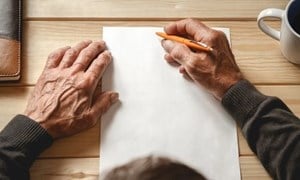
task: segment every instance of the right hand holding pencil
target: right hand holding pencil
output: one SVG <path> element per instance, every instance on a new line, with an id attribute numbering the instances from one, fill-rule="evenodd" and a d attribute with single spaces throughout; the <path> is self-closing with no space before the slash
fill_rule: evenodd
<path id="1" fill-rule="evenodd" d="M 199 51 L 195 52 L 190 49 L 186 45 L 169 40 L 163 40 L 162 45 L 166 52 L 165 57 L 166 61 L 172 64 L 178 64 L 180 72 L 188 76 L 193 80 L 208 89 L 217 99 L 221 100 L 224 95 L 230 87 L 243 78 L 239 68 L 235 61 L 235 59 L 225 35 L 223 32 L 212 29 L 208 27 L 198 20 L 190 19 L 184 19 L 167 25 L 164 29 L 167 34 L 185 37 L 205 44 L 214 49 L 213 52 Z"/>

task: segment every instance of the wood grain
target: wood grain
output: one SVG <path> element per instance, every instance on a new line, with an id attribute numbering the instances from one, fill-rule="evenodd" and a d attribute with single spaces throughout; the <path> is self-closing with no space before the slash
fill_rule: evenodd
<path id="1" fill-rule="evenodd" d="M 243 180 L 270 180 L 271 178 L 269 175 L 260 163 L 258 159 L 254 156 L 241 156 L 240 158 L 240 162 L 241 176 Z"/>
<path id="2" fill-rule="evenodd" d="M 223 0 L 220 4 L 220 0 L 212 0 L 208 1 L 202 0 L 167 0 L 163 1 L 159 0 L 132 0 L 128 1 L 120 0 L 108 0 L 110 1 L 102 0 L 62 0 L 25 0 L 25 18 L 73 18 L 81 18 L 120 19 L 157 19 L 194 17 L 203 18 L 213 18 L 222 19 L 226 18 L 235 19 L 248 18 L 255 19 L 261 10 L 271 7 L 276 8 L 284 8 L 288 1 L 289 0 L 244 0 L 240 1 L 232 0 Z"/>
<path id="3" fill-rule="evenodd" d="M 36 161 L 31 169 L 31 180 L 39 180 L 41 179 L 46 180 L 67 180 L 71 179 L 74 180 L 78 179 L 87 180 L 94 180 L 98 179 L 99 173 L 99 158 L 63 158 L 59 159 L 41 159 Z M 260 163 L 255 156 L 244 156 L 240 158 L 240 162 L 241 176 L 243 180 L 267 180 L 271 179 Z"/>
<path id="4" fill-rule="evenodd" d="M 31 175 L 31 180 L 42 180 L 40 179 L 47 180 L 79 180 L 77 179 L 84 180 L 98 180 L 99 170 L 99 158 L 62 158 L 60 159 L 42 159 L 35 161 L 30 171 Z"/>
<path id="5" fill-rule="evenodd" d="M 231 31 L 232 47 L 236 57 L 237 62 L 245 76 L 252 82 L 256 84 L 300 84 L 300 67 L 287 62 L 280 53 L 278 42 L 268 37 L 258 30 L 256 22 L 230 21 L 205 21 L 209 26 L 229 27 Z M 22 79 L 20 83 L 13 85 L 33 85 L 36 81 L 42 70 L 46 61 L 48 54 L 56 48 L 68 45 L 73 45 L 77 42 L 86 39 L 99 40 L 102 36 L 102 26 L 162 26 L 170 22 L 168 21 L 150 21 L 146 22 L 136 21 L 117 22 L 77 21 L 26 21 L 23 42 L 23 58 Z M 279 22 L 272 22 L 273 26 L 278 26 Z"/>
<path id="6" fill-rule="evenodd" d="M 245 138 L 242 133 L 240 128 L 239 127 L 237 131 L 238 133 L 238 140 L 239 152 L 240 156 L 245 156 L 254 155 L 254 154 L 250 148 Z"/>

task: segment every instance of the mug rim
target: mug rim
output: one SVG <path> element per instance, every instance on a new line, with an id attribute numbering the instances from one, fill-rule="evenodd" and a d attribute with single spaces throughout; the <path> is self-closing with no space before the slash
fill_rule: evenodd
<path id="1" fill-rule="evenodd" d="M 288 27 L 292 32 L 293 34 L 299 38 L 300 38 L 300 34 L 297 33 L 291 25 L 288 18 L 288 13 L 290 9 L 290 6 L 293 5 L 291 4 L 295 2 L 295 0 L 291 0 L 286 7 L 285 11 L 284 14 L 285 12 L 285 17 L 284 17 Z"/>

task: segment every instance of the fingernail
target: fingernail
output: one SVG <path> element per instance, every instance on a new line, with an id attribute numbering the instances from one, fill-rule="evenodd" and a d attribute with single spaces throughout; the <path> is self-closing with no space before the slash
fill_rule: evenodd
<path id="1" fill-rule="evenodd" d="M 106 50 L 103 52 L 110 56 L 112 56 L 111 52 L 107 50 Z"/>
<path id="2" fill-rule="evenodd" d="M 112 60 L 112 55 L 110 51 L 106 50 L 103 52 L 103 55 L 108 62 L 109 64 Z"/>
<path id="3" fill-rule="evenodd" d="M 170 40 L 163 40 L 162 42 L 162 46 L 167 53 L 169 53 L 170 52 L 173 47 L 174 49 L 174 43 Z"/>
<path id="4" fill-rule="evenodd" d="M 118 101 L 119 99 L 119 93 L 114 92 L 114 93 L 111 94 L 111 101 L 114 103 Z"/>
<path id="5" fill-rule="evenodd" d="M 166 44 L 165 43 L 166 39 L 162 39 L 161 42 L 161 46 L 165 49 Z"/>
<path id="6" fill-rule="evenodd" d="M 97 41 L 106 46 L 106 42 L 102 40 Z"/>

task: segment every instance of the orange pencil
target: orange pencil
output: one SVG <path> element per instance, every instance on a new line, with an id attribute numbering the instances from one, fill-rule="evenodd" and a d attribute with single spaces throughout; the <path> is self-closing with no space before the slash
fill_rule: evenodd
<path id="1" fill-rule="evenodd" d="M 156 32 L 157 35 L 165 39 L 170 40 L 184 44 L 191 48 L 201 51 L 205 51 L 209 52 L 213 51 L 213 48 L 212 48 L 207 45 L 203 43 L 192 40 L 177 36 L 173 35 L 168 35 L 164 33 L 160 32 Z"/>

